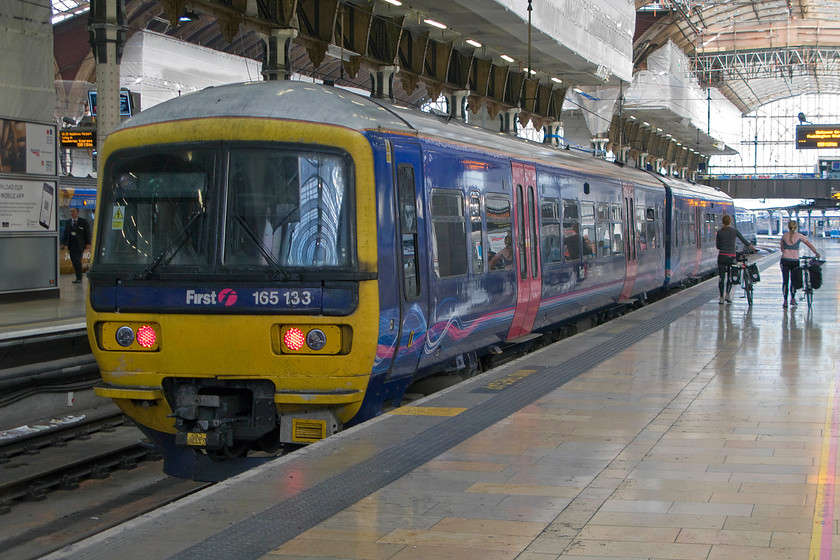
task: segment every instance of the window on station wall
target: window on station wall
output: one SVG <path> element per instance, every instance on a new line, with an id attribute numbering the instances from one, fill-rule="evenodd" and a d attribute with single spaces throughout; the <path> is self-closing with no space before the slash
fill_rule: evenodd
<path id="1" fill-rule="evenodd" d="M 583 257 L 589 259 L 595 258 L 596 231 L 595 224 L 595 204 L 592 202 L 582 202 L 580 206 L 581 216 L 581 226 L 580 230 L 581 234 L 582 250 Z"/>
<path id="2" fill-rule="evenodd" d="M 501 193 L 486 193 L 485 198 L 485 207 L 487 238 L 488 267 L 491 272 L 511 269 L 513 265 L 513 245 L 511 223 L 511 205 L 509 196 Z"/>
<path id="3" fill-rule="evenodd" d="M 563 252 L 561 244 L 562 240 L 562 228 L 559 199 L 551 198 L 547 198 L 542 201 L 540 206 L 541 222 L 540 233 L 542 249 L 542 256 L 543 262 L 549 264 L 563 261 Z"/>
<path id="4" fill-rule="evenodd" d="M 471 227 L 470 236 L 470 241 L 472 268 L 473 274 L 480 274 L 484 272 L 485 255 L 482 231 L 481 204 L 481 195 L 474 191 L 470 193 L 469 210 Z"/>
<path id="5" fill-rule="evenodd" d="M 610 215 L 610 207 L 609 203 L 599 202 L 596 208 L 596 242 L 595 252 L 598 257 L 608 257 L 611 253 L 611 239 L 612 231 Z"/>
<path id="6" fill-rule="evenodd" d="M 563 199 L 563 219 L 564 251 L 565 259 L 572 262 L 580 260 L 581 254 L 580 217 L 577 201 L 569 199 Z"/>
<path id="7" fill-rule="evenodd" d="M 463 275 L 467 273 L 466 230 L 463 195 L 459 191 L 439 189 L 433 189 L 431 196 L 431 213 L 433 232 L 433 265 L 436 276 L 442 278 Z"/>
<path id="8" fill-rule="evenodd" d="M 623 223 L 622 208 L 620 204 L 613 204 L 611 208 L 612 238 L 612 254 L 624 254 Z"/>

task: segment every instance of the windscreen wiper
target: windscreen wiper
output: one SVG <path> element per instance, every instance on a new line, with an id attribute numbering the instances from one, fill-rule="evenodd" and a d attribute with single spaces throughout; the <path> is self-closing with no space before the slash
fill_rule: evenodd
<path id="1" fill-rule="evenodd" d="M 239 224 L 248 236 L 256 245 L 266 262 L 271 268 L 275 274 L 283 280 L 288 280 L 290 276 L 276 261 L 271 255 L 268 249 L 262 241 L 253 230 L 244 218 L 238 213 L 234 213 L 233 216 L 237 224 Z"/>
<path id="2" fill-rule="evenodd" d="M 171 260 L 178 252 L 187 240 L 192 229 L 198 218 L 204 216 L 204 210 L 194 213 L 189 219 L 185 226 L 177 236 L 173 238 L 145 269 L 139 277 L 144 280 L 148 279 L 152 273 L 160 264 L 169 251 L 174 248 L 168 260 Z"/>

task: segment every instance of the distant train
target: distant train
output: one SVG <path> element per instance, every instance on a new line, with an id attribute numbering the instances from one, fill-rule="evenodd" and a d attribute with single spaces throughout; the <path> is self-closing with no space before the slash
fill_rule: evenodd
<path id="1" fill-rule="evenodd" d="M 253 451 L 276 452 L 280 447 L 316 441 L 398 405 L 411 384 L 431 376 L 475 374 L 489 357 L 574 321 L 716 271 L 715 233 L 722 213 L 732 213 L 732 199 L 714 189 L 648 173 L 441 118 L 327 86 L 285 81 L 228 85 L 191 93 L 138 114 L 109 136 L 104 148 L 87 315 L 91 342 L 104 379 L 96 394 L 113 399 L 165 454 L 165 472 L 180 477 L 221 478 L 253 462 Z"/>
<path id="2" fill-rule="evenodd" d="M 745 208 L 734 207 L 735 219 L 735 226 L 744 237 L 753 245 L 757 245 L 757 220 L 756 213 Z M 745 248 L 742 243 L 738 239 L 738 250 L 742 252 Z"/>

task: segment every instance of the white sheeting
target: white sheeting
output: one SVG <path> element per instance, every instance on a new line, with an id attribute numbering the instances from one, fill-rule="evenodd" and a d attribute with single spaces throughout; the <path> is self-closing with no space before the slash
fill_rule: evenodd
<path id="1" fill-rule="evenodd" d="M 46 2 L 38 3 L 6 0 L 0 10 L 0 77 L 0 116 L 25 121 L 52 122 L 56 99 L 53 73 L 53 40 L 50 3 Z"/>
<path id="2" fill-rule="evenodd" d="M 153 32 L 143 31 L 135 34 L 127 41 L 121 61 L 120 86 L 141 94 L 141 109 L 145 109 L 172 98 L 207 87 L 237 82 L 262 80 L 260 63 L 251 59 L 236 56 L 180 41 Z"/>
<path id="3" fill-rule="evenodd" d="M 581 57 L 599 67 L 596 72 L 603 80 L 613 75 L 628 82 L 632 75 L 632 43 L 635 24 L 635 0 L 535 0 L 532 5 L 532 22 L 533 26 Z M 513 13 L 523 14 L 526 19 L 525 0 L 497 0 L 497 2 Z"/>
<path id="4" fill-rule="evenodd" d="M 647 61 L 648 69 L 639 71 L 625 94 L 624 110 L 628 112 L 635 110 L 660 110 L 687 119 L 691 126 L 729 145 L 735 145 L 740 139 L 741 112 L 716 89 L 702 89 L 690 71 L 688 58 L 671 41 L 650 55 Z"/>

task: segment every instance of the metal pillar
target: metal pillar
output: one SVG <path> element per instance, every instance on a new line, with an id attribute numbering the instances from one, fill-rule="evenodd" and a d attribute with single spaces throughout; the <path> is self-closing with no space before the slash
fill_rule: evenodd
<path id="1" fill-rule="evenodd" d="M 561 142 L 561 133 L 563 129 L 561 121 L 554 121 L 544 126 L 544 138 L 543 142 L 555 146 L 559 146 Z"/>
<path id="2" fill-rule="evenodd" d="M 467 118 L 466 111 L 466 99 L 469 93 L 467 90 L 457 90 L 448 95 L 450 117 L 466 122 Z"/>
<path id="3" fill-rule="evenodd" d="M 387 99 L 394 100 L 393 87 L 393 83 L 394 77 L 399 70 L 399 66 L 380 66 L 377 71 L 371 74 L 372 90 L 371 97 L 378 99 Z"/>
<path id="4" fill-rule="evenodd" d="M 96 125 L 97 129 L 97 153 L 101 154 L 103 144 L 107 137 L 120 123 L 120 69 L 119 65 L 126 37 L 125 26 L 126 22 L 124 0 L 92 0 L 90 4 L 91 9 L 88 19 L 89 40 L 96 61 L 97 89 Z M 102 159 L 98 157 L 98 166 L 101 172 Z"/>
<path id="5" fill-rule="evenodd" d="M 288 80 L 292 73 L 289 56 L 292 40 L 298 36 L 298 30 L 294 28 L 284 28 L 282 29 L 272 29 L 270 35 L 266 37 L 267 59 L 263 67 L 262 74 L 266 81 L 277 80 Z"/>
<path id="6" fill-rule="evenodd" d="M 521 110 L 520 108 L 511 108 L 500 112 L 501 124 L 500 132 L 516 135 L 517 128 L 516 124 L 517 116 Z"/>

